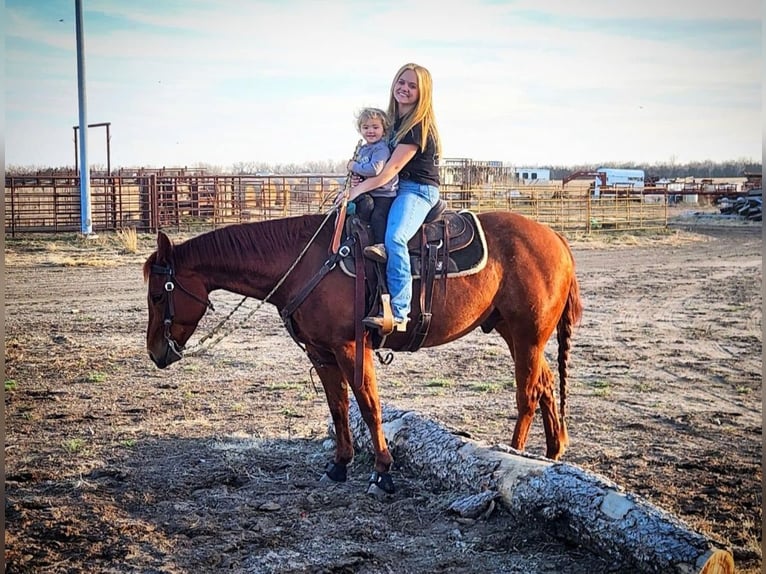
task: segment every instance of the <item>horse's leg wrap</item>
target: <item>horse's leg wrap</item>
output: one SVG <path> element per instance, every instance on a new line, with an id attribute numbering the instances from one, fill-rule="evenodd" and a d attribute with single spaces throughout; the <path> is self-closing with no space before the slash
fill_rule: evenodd
<path id="1" fill-rule="evenodd" d="M 327 464 L 325 471 L 325 475 L 330 479 L 336 482 L 345 482 L 347 479 L 347 468 L 346 464 L 332 462 Z"/>
<path id="2" fill-rule="evenodd" d="M 392 478 L 390 474 L 386 472 L 381 472 L 373 471 L 368 482 L 369 482 L 368 493 L 375 494 L 378 489 L 387 494 L 393 494 L 396 489 Z"/>

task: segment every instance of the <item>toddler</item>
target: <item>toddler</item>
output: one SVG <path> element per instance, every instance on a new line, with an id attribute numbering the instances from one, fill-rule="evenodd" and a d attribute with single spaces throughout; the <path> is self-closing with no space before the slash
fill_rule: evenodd
<path id="1" fill-rule="evenodd" d="M 359 149 L 355 158 L 349 161 L 347 168 L 349 172 L 359 176 L 362 180 L 379 175 L 391 154 L 385 137 L 390 128 L 390 121 L 385 111 L 375 108 L 363 108 L 357 117 L 357 128 L 365 142 Z M 365 255 L 371 258 L 384 261 L 386 257 L 384 242 L 388 213 L 397 191 L 398 176 L 394 176 L 391 180 L 369 192 L 373 205 L 369 216 L 373 245 L 365 249 Z M 365 198 L 361 197 L 354 200 L 355 206 L 360 214 L 367 210 L 362 209 L 361 203 Z"/>

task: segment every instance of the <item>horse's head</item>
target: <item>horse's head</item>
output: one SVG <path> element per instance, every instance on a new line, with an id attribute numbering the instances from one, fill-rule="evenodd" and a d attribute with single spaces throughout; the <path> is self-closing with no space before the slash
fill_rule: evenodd
<path id="1" fill-rule="evenodd" d="M 164 368 L 183 357 L 184 346 L 194 332 L 198 323 L 208 308 L 213 308 L 208 298 L 208 291 L 202 277 L 194 271 L 180 267 L 176 262 L 173 244 L 166 234 L 158 232 L 157 249 L 146 261 L 143 268 L 144 279 L 148 282 L 148 291 L 147 298 L 149 315 L 146 338 L 147 349 L 150 357 L 157 367 Z"/>

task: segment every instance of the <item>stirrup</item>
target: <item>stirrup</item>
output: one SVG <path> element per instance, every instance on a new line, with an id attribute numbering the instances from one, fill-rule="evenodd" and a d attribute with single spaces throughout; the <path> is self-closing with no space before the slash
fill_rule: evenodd
<path id="1" fill-rule="evenodd" d="M 392 312 L 391 302 L 389 293 L 380 293 L 381 311 L 378 316 L 369 316 L 363 319 L 362 321 L 365 326 L 372 329 L 378 329 L 384 337 L 388 335 L 394 330 L 394 320 Z"/>
<path id="2" fill-rule="evenodd" d="M 381 315 L 376 316 L 371 316 L 364 318 L 362 322 L 366 327 L 380 330 L 384 334 L 389 334 L 393 331 L 404 332 L 406 331 L 409 320 L 408 318 L 400 319 L 392 319 L 390 330 L 386 329 L 385 328 L 386 319 Z"/>
<path id="3" fill-rule="evenodd" d="M 380 295 L 382 312 L 379 316 L 371 316 L 364 318 L 362 322 L 366 327 L 380 330 L 382 335 L 387 336 L 393 331 L 405 332 L 407 328 L 408 318 L 401 319 L 393 318 L 390 300 L 390 294 L 384 293 Z"/>

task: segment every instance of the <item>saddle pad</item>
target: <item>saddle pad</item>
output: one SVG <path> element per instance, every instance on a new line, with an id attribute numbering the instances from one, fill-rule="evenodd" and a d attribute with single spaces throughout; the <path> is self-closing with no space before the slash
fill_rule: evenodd
<path id="1" fill-rule="evenodd" d="M 477 273 L 485 267 L 487 260 L 487 250 L 486 239 L 480 222 L 475 213 L 466 210 L 459 213 L 463 216 L 471 218 L 476 232 L 472 241 L 463 248 L 450 252 L 451 263 L 446 277 L 466 276 Z M 354 253 L 340 260 L 339 268 L 347 275 L 355 277 Z M 419 279 L 420 254 L 410 256 L 413 279 Z M 443 273 L 438 271 L 435 277 L 442 277 Z M 441 254 L 438 259 L 441 261 Z"/>

